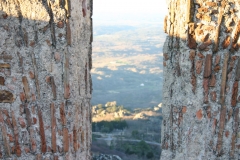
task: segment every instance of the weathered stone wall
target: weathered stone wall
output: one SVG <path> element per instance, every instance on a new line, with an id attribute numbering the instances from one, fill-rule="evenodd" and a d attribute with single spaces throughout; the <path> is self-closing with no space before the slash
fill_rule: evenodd
<path id="1" fill-rule="evenodd" d="M 17 159 L 21 160 L 46 159 L 51 159 L 86 160 L 91 159 L 90 155 L 91 133 L 91 107 L 90 103 L 91 93 L 91 78 L 90 74 L 91 64 L 92 22 L 92 0 L 44 0 L 40 1 L 32 0 L 1 0 L 0 3 L 0 159 Z"/>
<path id="2" fill-rule="evenodd" d="M 167 160 L 174 159 L 178 160 L 183 159 L 189 160 L 204 159 L 217 159 L 221 160 L 232 159 L 240 159 L 239 111 L 240 103 L 239 91 L 240 69 L 239 35 L 240 31 L 240 1 L 236 0 L 224 0 L 220 1 L 216 0 L 167 0 L 169 13 L 165 20 L 164 30 L 168 35 L 164 47 L 164 70 L 163 107 L 162 142 L 162 153 L 161 160 Z"/>

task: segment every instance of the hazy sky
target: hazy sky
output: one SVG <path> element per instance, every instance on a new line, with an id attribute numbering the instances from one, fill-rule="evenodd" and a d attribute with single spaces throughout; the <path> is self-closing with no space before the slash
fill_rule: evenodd
<path id="1" fill-rule="evenodd" d="M 167 9 L 166 4 L 166 0 L 94 0 L 94 6 L 93 4 L 95 14 L 100 13 L 121 13 L 125 14 L 130 13 L 161 13 L 166 12 Z"/>
<path id="2" fill-rule="evenodd" d="M 130 21 L 134 22 L 133 21 L 137 22 L 138 21 L 149 20 L 153 22 L 154 22 L 154 19 L 161 17 L 161 18 L 165 16 L 167 11 L 166 0 L 93 0 L 93 19 L 95 23 L 96 24 L 101 21 L 101 22 L 105 21 L 105 23 L 109 22 L 113 23 L 117 22 L 116 23 L 124 20 L 125 22 Z M 158 21 L 160 20 L 155 20 Z"/>

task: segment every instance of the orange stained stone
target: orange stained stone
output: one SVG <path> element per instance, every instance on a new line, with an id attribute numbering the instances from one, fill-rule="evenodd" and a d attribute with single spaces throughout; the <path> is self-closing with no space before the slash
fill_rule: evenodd
<path id="1" fill-rule="evenodd" d="M 196 113 L 196 116 L 198 120 L 201 120 L 203 115 L 202 112 L 201 108 L 200 111 L 199 109 Z"/>

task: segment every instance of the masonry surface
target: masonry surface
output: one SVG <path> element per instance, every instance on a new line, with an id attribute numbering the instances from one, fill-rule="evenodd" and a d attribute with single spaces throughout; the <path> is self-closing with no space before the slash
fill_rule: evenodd
<path id="1" fill-rule="evenodd" d="M 240 8 L 240 1 L 232 0 L 224 0 L 220 1 L 214 0 L 168 0 L 168 15 L 165 19 L 164 31 L 168 34 L 164 47 L 164 70 L 163 109 L 162 140 L 162 153 L 161 160 L 167 160 L 174 159 L 178 160 L 183 159 L 189 160 L 204 159 L 214 159 L 221 160 L 232 159 L 236 160 L 240 158 L 239 110 L 240 104 L 239 90 L 240 70 L 240 54 L 239 50 L 240 18 L 239 12 Z"/>
<path id="2" fill-rule="evenodd" d="M 57 0 L 53 1 L 47 0 L 40 1 L 24 0 L 2 0 L 0 3 L 0 159 L 37 160 L 59 159 L 74 160 L 87 160 L 91 159 L 90 153 L 91 137 L 91 107 L 90 103 L 92 86 L 90 73 L 92 62 L 91 58 L 92 28 L 92 0 Z"/>

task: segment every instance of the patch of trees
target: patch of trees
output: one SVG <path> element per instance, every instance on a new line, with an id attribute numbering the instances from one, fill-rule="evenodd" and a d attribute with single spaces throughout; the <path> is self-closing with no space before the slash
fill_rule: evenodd
<path id="1" fill-rule="evenodd" d="M 113 131 L 115 129 L 124 130 L 122 129 L 128 128 L 128 125 L 126 121 L 119 118 L 118 118 L 113 121 L 107 121 L 93 122 L 92 125 L 92 131 L 95 132 L 100 132 L 109 133 Z"/>
<path id="2" fill-rule="evenodd" d="M 145 158 L 150 159 L 154 157 L 154 154 L 150 146 L 144 141 L 141 141 L 136 144 L 124 144 L 125 152 L 125 153 L 129 155 L 134 154 L 138 155 L 140 157 L 147 157 Z"/>

